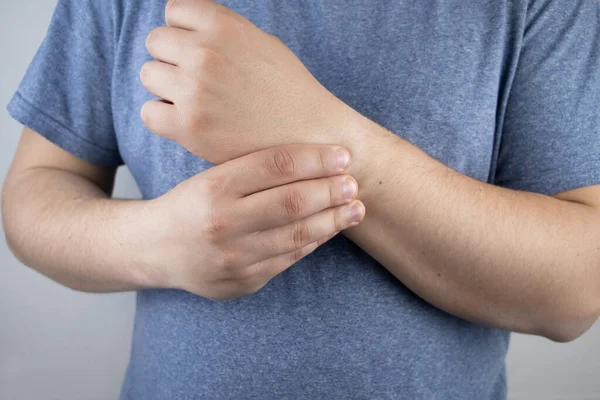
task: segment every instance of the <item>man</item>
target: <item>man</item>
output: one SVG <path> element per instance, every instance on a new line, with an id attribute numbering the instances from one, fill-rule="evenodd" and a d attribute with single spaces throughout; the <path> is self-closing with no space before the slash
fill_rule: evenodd
<path id="1" fill-rule="evenodd" d="M 139 291 L 130 365 L 122 390 L 122 399 L 450 399 L 497 400 L 506 398 L 505 356 L 511 331 L 540 335 L 559 342 L 575 340 L 593 324 L 600 314 L 600 7 L 596 0 L 441 1 L 224 1 L 60 0 L 46 38 L 8 109 L 26 127 L 4 189 L 3 208 L 6 237 L 15 254 L 26 264 L 72 289 L 91 292 Z M 124 163 L 131 169 L 145 199 L 137 201 L 109 199 L 116 167 Z"/>

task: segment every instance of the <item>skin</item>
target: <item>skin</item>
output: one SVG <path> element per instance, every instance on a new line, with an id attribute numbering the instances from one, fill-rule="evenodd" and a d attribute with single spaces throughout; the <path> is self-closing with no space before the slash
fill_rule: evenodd
<path id="1" fill-rule="evenodd" d="M 156 29 L 148 35 L 147 48 L 155 60 L 142 67 L 141 81 L 149 91 L 168 102 L 151 101 L 142 108 L 142 120 L 154 133 L 176 141 L 196 155 L 218 163 L 255 151 L 284 143 L 336 143 L 348 148 L 354 159 L 349 171 L 357 180 L 361 189 L 359 196 L 369 213 L 361 225 L 345 230 L 344 234 L 377 260 L 409 288 L 432 304 L 450 313 L 471 321 L 519 332 L 541 335 L 557 341 L 570 341 L 585 332 L 600 315 L 600 185 L 549 196 L 508 190 L 480 182 L 451 170 L 406 141 L 370 121 L 335 97 L 316 81 L 293 53 L 277 38 L 262 31 L 240 15 L 210 0 L 169 1 L 166 10 L 166 26 Z"/>
<path id="2" fill-rule="evenodd" d="M 2 203 L 4 225 L 8 244 L 21 261 L 58 282 L 77 290 L 91 292 L 110 292 L 157 288 L 182 289 L 210 299 L 225 300 L 255 293 L 274 277 L 313 251 L 340 231 L 361 222 L 364 216 L 364 205 L 355 198 L 358 190 L 355 179 L 344 173 L 350 160 L 348 152 L 338 146 L 316 145 L 287 145 L 261 151 L 228 162 L 194 176 L 159 198 L 147 201 L 109 200 L 115 170 L 92 165 L 71 155 L 27 128 L 23 134 L 15 159 L 5 182 Z"/>
<path id="3" fill-rule="evenodd" d="M 315 247 L 328 235 L 341 231 L 377 260 L 409 288 L 435 306 L 467 320 L 509 330 L 545 336 L 556 341 L 571 341 L 587 330 L 600 315 L 600 186 L 588 187 L 550 196 L 507 190 L 473 180 L 442 165 L 417 148 L 357 113 L 322 87 L 287 47 L 232 11 L 209 0 L 171 0 L 166 7 L 167 26 L 151 32 L 146 46 L 156 60 L 144 66 L 139 76 L 147 89 L 165 101 L 150 101 L 141 110 L 142 120 L 154 133 L 176 141 L 195 154 L 219 165 L 185 182 L 161 198 L 151 201 L 126 202 L 107 199 L 107 186 L 115 172 L 90 165 L 54 149 L 43 163 L 33 159 L 53 147 L 27 130 L 4 188 L 3 209 L 6 234 L 13 251 L 27 264 L 58 281 L 80 290 L 97 291 L 130 290 L 149 287 L 173 287 L 220 299 L 254 292 L 296 259 L 297 255 L 266 267 L 252 267 L 225 243 L 250 243 L 235 226 L 253 219 L 253 214 L 237 214 L 235 190 L 220 192 L 223 187 L 234 188 L 252 178 L 236 179 L 235 171 L 251 168 L 227 168 L 231 163 L 247 161 L 254 168 L 266 165 L 264 152 L 282 148 L 288 171 L 287 185 L 304 185 L 296 174 L 308 167 L 290 144 L 331 144 L 346 147 L 352 155 L 352 164 L 344 171 L 358 182 L 362 223 L 352 226 L 329 222 L 328 229 L 317 222 L 290 229 L 288 239 L 311 237 L 300 243 Z M 300 186 L 294 201 L 283 201 L 270 190 L 282 208 L 313 221 L 326 220 L 317 192 Z M 206 268 L 188 261 L 192 255 L 211 254 L 216 263 Z M 208 293 L 217 281 L 223 283 L 221 293 Z M 259 157 L 253 165 L 246 157 Z M 321 171 L 320 180 L 332 173 Z M 271 181 L 272 189 L 282 181 Z M 193 224 L 187 218 L 201 218 Z"/>

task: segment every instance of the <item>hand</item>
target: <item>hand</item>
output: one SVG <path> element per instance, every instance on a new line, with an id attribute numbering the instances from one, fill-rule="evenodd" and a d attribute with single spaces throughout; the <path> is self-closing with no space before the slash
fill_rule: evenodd
<path id="1" fill-rule="evenodd" d="M 336 149 L 341 149 L 349 161 L 349 153 L 338 147 L 323 145 L 287 145 L 254 153 L 209 169 L 180 184 L 170 192 L 152 201 L 150 206 L 156 228 L 152 231 L 144 249 L 148 267 L 153 271 L 162 268 L 168 276 L 160 286 L 181 289 L 212 299 L 229 299 L 257 292 L 274 277 L 313 251 L 340 231 L 359 224 L 364 217 L 365 207 L 356 199 L 358 188 L 356 182 L 351 176 L 342 174 L 347 168 L 338 161 Z"/>
<path id="2" fill-rule="evenodd" d="M 151 101 L 145 104 L 141 111 L 142 120 L 149 129 L 158 135 L 174 140 L 194 154 L 216 164 L 264 149 L 290 143 L 340 143 L 329 139 L 339 131 L 344 119 L 343 113 L 349 108 L 324 88 L 310 73 L 292 51 L 277 38 L 264 32 L 235 12 L 211 0 L 180 0 L 167 2 L 166 19 L 168 26 L 155 29 L 147 36 L 147 49 L 156 60 L 144 65 L 140 73 L 142 83 L 151 93 L 165 101 Z"/>

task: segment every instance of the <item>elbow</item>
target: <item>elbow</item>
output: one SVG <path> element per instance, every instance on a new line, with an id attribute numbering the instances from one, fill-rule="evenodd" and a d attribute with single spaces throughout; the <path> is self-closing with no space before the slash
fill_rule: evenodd
<path id="1" fill-rule="evenodd" d="M 544 330 L 541 335 L 554 342 L 559 343 L 568 343 L 573 341 L 577 339 L 590 329 L 594 322 L 584 321 L 574 323 L 570 321 L 569 322 L 560 324 L 560 326 L 556 326 Z"/>
<path id="2" fill-rule="evenodd" d="M 7 245 L 8 248 L 15 257 L 21 262 L 22 262 L 22 258 L 20 254 L 17 246 L 13 236 L 10 232 L 10 229 L 8 229 L 7 225 L 4 221 L 3 224 L 3 228 L 5 237 L 5 241 Z"/>
<path id="3" fill-rule="evenodd" d="M 19 239 L 23 235 L 20 231 L 20 226 L 26 225 L 18 222 L 14 197 L 11 192 L 11 187 L 7 176 L 2 192 L 0 203 L 0 209 L 2 217 L 2 226 L 6 243 L 8 248 L 11 252 L 20 262 L 24 263 L 24 253 L 21 245 L 23 241 Z"/>
<path id="4" fill-rule="evenodd" d="M 20 241 L 15 239 L 16 234 L 11 234 L 10 228 L 8 230 L 5 223 L 5 240 L 10 251 L 20 263 L 26 266 L 30 266 L 31 269 L 38 272 L 43 275 L 68 289 L 79 292 L 86 293 L 98 293 L 89 290 L 78 282 L 73 282 L 68 279 L 68 277 L 51 274 L 51 271 L 43 271 L 37 268 L 33 268 L 29 262 L 28 258 L 25 256 L 26 250 L 18 244 Z"/>
<path id="5" fill-rule="evenodd" d="M 2 217 L 2 226 L 6 243 L 8 248 L 18 261 L 59 284 L 71 290 L 86 293 L 98 293 L 98 291 L 91 290 L 90 285 L 85 281 L 69 275 L 66 268 L 59 268 L 53 269 L 49 266 L 40 261 L 44 257 L 40 251 L 41 246 L 33 244 L 32 237 L 40 236 L 31 232 L 32 225 L 31 212 L 24 207 L 16 189 L 14 184 L 7 178 L 3 187 L 0 202 L 0 210 Z"/>
<path id="6" fill-rule="evenodd" d="M 12 215 L 10 215 L 9 199 L 8 186 L 6 181 L 2 191 L 2 195 L 0 201 L 0 208 L 2 216 L 2 228 L 5 237 L 5 241 L 10 251 L 14 254 L 17 259 L 21 260 L 18 249 L 16 237 Z"/>
<path id="7" fill-rule="evenodd" d="M 3 218 L 3 228 L 5 239 L 7 246 L 10 251 L 19 262 L 24 265 L 28 265 L 29 260 L 26 256 L 27 253 L 25 247 L 24 249 L 23 240 L 19 240 L 20 235 L 15 226 L 11 226 L 14 225 Z"/>
<path id="8" fill-rule="evenodd" d="M 578 300 L 572 302 L 569 306 L 565 307 L 566 303 L 564 300 L 556 299 L 562 304 L 553 304 L 553 308 L 548 319 L 540 330 L 540 335 L 545 337 L 550 340 L 559 343 L 566 343 L 574 341 L 586 333 L 596 322 L 600 317 L 600 291 L 591 296 L 583 296 L 580 294 L 572 294 L 572 299 L 578 298 Z"/>

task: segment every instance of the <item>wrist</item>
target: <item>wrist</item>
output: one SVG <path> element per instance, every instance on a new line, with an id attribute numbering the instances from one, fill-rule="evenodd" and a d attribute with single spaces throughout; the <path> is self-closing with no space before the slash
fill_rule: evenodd
<path id="1" fill-rule="evenodd" d="M 150 200 L 133 201 L 127 217 L 121 219 L 122 232 L 130 238 L 124 240 L 128 245 L 127 253 L 130 257 L 125 267 L 130 271 L 130 279 L 134 279 L 134 284 L 143 289 L 152 289 L 161 288 L 166 289 L 174 287 L 167 263 L 165 259 L 163 247 L 164 243 L 163 237 L 166 226 L 166 215 L 163 210 L 161 198 Z"/>
<path id="2" fill-rule="evenodd" d="M 359 185 L 359 199 L 368 203 L 371 197 L 378 198 L 381 185 L 388 184 L 393 180 L 397 183 L 399 174 L 419 163 L 418 149 L 407 141 L 403 139 L 362 115 L 342 102 L 343 106 L 336 112 L 337 118 L 337 128 L 330 130 L 334 134 L 329 136 L 330 144 L 338 144 L 350 151 L 352 159 L 350 166 L 346 172 L 354 177 Z M 391 164 L 395 167 L 390 169 Z"/>
<path id="3" fill-rule="evenodd" d="M 350 166 L 346 172 L 358 180 L 360 187 L 364 186 L 377 178 L 377 172 L 380 168 L 385 163 L 384 159 L 392 143 L 400 139 L 376 123 L 370 120 L 342 102 L 343 106 L 338 113 L 338 119 L 337 127 L 335 131 L 335 139 L 334 144 L 338 144 L 350 151 L 352 159 Z"/>

